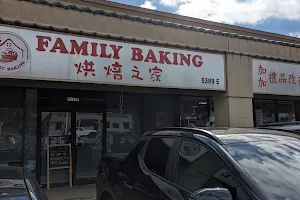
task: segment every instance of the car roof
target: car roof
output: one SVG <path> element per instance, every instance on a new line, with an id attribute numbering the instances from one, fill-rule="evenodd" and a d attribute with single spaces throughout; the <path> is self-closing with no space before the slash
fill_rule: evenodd
<path id="1" fill-rule="evenodd" d="M 184 137 L 190 137 L 195 138 L 195 135 L 205 136 L 215 141 L 220 144 L 240 143 L 244 142 L 279 140 L 292 138 L 296 138 L 300 139 L 300 134 L 285 130 L 280 130 L 265 128 L 230 128 L 226 127 L 214 128 L 196 128 L 174 127 L 168 128 L 162 128 L 154 131 L 150 131 L 144 134 L 144 136 L 157 136 L 157 135 L 161 136 L 165 135 L 166 136 L 171 136 L 169 135 Z"/>
<path id="2" fill-rule="evenodd" d="M 263 128 L 221 128 L 217 129 L 214 129 L 208 130 L 221 140 L 223 144 L 238 143 L 248 142 L 269 141 L 286 140 L 290 138 L 296 138 L 300 139 L 300 134 L 292 133 L 293 132 L 288 132 L 284 130 L 279 130 Z"/>

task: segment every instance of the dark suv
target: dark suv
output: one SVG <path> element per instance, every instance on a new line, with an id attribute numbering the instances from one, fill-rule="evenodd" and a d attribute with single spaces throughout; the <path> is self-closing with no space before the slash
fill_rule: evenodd
<path id="1" fill-rule="evenodd" d="M 134 149 L 127 155 L 106 155 L 100 164 L 97 179 L 97 200 L 203 200 L 255 200 L 300 200 L 300 145 L 299 134 L 284 131 L 250 128 L 228 128 L 207 130 L 194 128 L 165 128 L 145 133 Z"/>

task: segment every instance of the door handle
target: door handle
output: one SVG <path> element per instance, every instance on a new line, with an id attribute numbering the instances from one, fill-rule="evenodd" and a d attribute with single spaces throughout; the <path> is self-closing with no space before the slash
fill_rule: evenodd
<path id="1" fill-rule="evenodd" d="M 133 189 L 133 186 L 127 183 L 127 181 L 123 181 L 124 186 L 125 186 L 130 189 Z"/>
<path id="2" fill-rule="evenodd" d="M 149 192 L 145 190 L 146 189 L 141 186 L 142 185 L 136 184 L 138 185 L 134 185 L 134 189 L 150 197 L 157 199 L 157 198 L 161 198 L 160 194 L 154 194 Z"/>
<path id="3" fill-rule="evenodd" d="M 121 172 L 119 174 L 118 172 L 119 179 L 120 177 L 121 182 L 123 182 L 124 186 L 130 189 L 133 189 L 133 185 L 128 183 L 128 181 L 133 182 L 131 181 L 130 181 L 129 177 L 125 174 Z"/>

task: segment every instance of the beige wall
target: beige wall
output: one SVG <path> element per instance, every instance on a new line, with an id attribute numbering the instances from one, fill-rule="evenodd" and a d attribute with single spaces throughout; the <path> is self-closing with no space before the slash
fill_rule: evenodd
<path id="1" fill-rule="evenodd" d="M 98 15 L 55 7 L 46 6 L 29 2 L 14 0 L 1 0 L 0 9 L 0 16 L 5 22 L 10 21 L 19 20 L 24 23 L 29 24 L 33 23 L 61 28 L 68 28 L 74 30 L 78 30 L 108 34 L 148 40 L 174 44 L 194 46 L 212 51 L 223 52 L 226 56 L 226 68 L 227 88 L 227 92 L 221 92 L 211 93 L 215 99 L 215 105 L 216 121 L 218 126 L 239 126 L 246 127 L 253 126 L 252 103 L 253 94 L 252 83 L 252 57 L 259 56 L 264 56 L 268 59 L 285 59 L 291 62 L 300 60 L 300 49 L 279 45 L 259 42 L 205 33 L 172 28 L 133 21 L 100 15 Z"/>

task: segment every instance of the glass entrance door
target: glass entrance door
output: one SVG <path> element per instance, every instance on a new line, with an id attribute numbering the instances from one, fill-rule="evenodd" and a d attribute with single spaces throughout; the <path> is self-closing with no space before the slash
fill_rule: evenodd
<path id="1" fill-rule="evenodd" d="M 66 139 L 66 144 L 71 142 L 71 112 L 51 112 L 41 112 L 41 166 L 41 170 L 40 183 L 44 185 L 46 184 L 47 176 L 47 147 L 52 139 L 57 138 L 62 138 Z M 59 170 L 52 170 L 50 174 L 50 184 L 57 184 L 68 183 L 69 179 L 69 169 L 61 169 Z"/>
<path id="2" fill-rule="evenodd" d="M 72 170 L 73 184 L 92 183 L 96 179 L 97 167 L 102 156 L 102 146 L 103 124 L 103 113 L 73 112 L 75 111 L 65 112 L 55 112 L 51 111 L 45 112 L 41 111 L 41 141 L 40 183 L 44 185 L 46 184 L 47 172 L 47 146 L 51 143 L 49 142 L 57 138 L 65 138 L 67 143 L 71 143 L 72 149 Z M 69 178 L 69 173 L 68 169 L 61 169 L 57 170 L 51 170 L 50 177 L 50 185 L 64 185 L 68 184 Z"/>
<path id="3" fill-rule="evenodd" d="M 75 174 L 76 182 L 80 181 L 80 179 L 87 180 L 91 179 L 91 180 L 95 179 L 97 171 L 97 165 L 98 165 L 102 155 L 102 146 L 103 124 L 103 113 L 98 113 L 76 112 L 76 130 L 75 153 L 75 164 L 76 170 Z"/>

